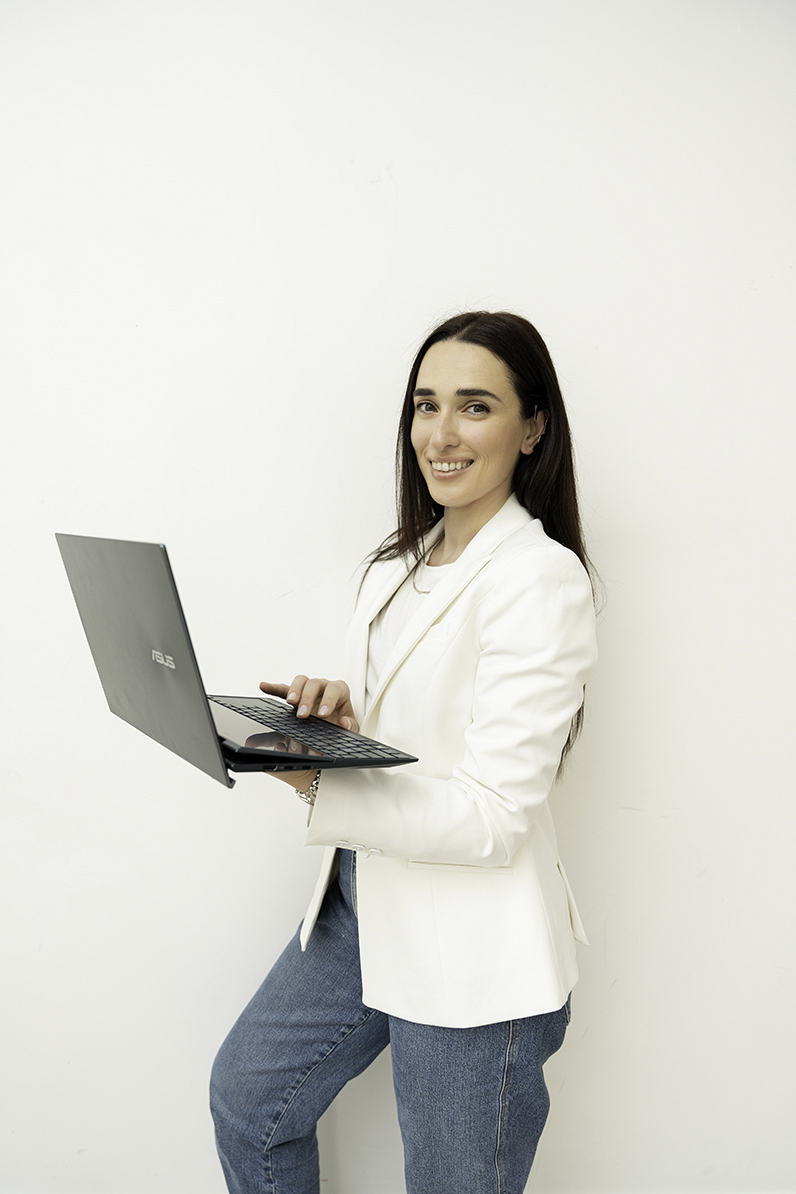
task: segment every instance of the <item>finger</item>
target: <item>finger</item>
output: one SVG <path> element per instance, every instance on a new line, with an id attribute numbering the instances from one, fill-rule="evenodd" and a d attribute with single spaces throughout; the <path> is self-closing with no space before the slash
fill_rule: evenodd
<path id="1" fill-rule="evenodd" d="M 297 717 L 308 717 L 313 711 L 317 711 L 319 696 L 329 683 L 324 677 L 308 679 L 298 695 Z"/>
<path id="2" fill-rule="evenodd" d="M 345 712 L 344 706 L 349 703 L 350 694 L 348 686 L 344 681 L 328 682 L 318 700 L 319 706 L 319 717 L 330 717 L 336 712 L 340 714 Z"/>
<path id="3" fill-rule="evenodd" d="M 347 685 L 341 683 L 344 690 L 340 701 L 337 704 L 333 711 L 328 714 L 327 719 L 337 724 L 343 728 L 356 733 L 359 732 L 359 725 L 356 719 L 350 698 L 350 694 Z"/>
<path id="4" fill-rule="evenodd" d="M 259 683 L 260 690 L 269 694 L 281 697 L 286 699 L 288 692 L 288 686 L 285 684 L 280 684 L 263 681 Z"/>
<path id="5" fill-rule="evenodd" d="M 287 701 L 295 706 L 298 702 L 301 694 L 304 687 L 309 679 L 304 675 L 296 675 L 289 686 L 286 696 Z"/>

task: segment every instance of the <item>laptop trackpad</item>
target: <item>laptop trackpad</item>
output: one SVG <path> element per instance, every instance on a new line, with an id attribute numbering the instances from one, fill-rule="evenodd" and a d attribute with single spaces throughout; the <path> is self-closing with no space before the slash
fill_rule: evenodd
<path id="1" fill-rule="evenodd" d="M 221 737 L 246 748 L 267 753 L 290 754 L 298 758 L 305 756 L 309 759 L 324 758 L 322 753 L 287 735 L 283 732 L 246 717 L 209 699 L 208 704 L 218 733 Z"/>

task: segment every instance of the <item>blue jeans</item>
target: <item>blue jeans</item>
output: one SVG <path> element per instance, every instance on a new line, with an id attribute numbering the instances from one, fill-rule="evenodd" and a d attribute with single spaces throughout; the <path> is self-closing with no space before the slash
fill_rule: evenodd
<path id="1" fill-rule="evenodd" d="M 404 1148 L 407 1194 L 523 1194 L 550 1103 L 541 1066 L 562 1044 L 569 1016 L 569 1002 L 556 1012 L 465 1029 L 418 1025 L 367 1007 L 362 1002 L 356 906 L 355 853 L 340 850 L 337 880 L 331 883 L 305 954 L 301 952 L 297 932 L 235 1025 L 216 1058 L 211 1083 L 211 1104 L 220 1159 L 230 1194 L 319 1194 L 319 1169 L 316 1122 L 345 1084 L 368 1066 L 387 1045 L 391 1045 L 395 1095 Z"/>

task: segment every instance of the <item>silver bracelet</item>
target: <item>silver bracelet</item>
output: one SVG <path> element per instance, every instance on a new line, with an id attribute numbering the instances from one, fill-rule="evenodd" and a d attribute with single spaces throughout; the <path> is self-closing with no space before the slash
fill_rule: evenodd
<path id="1" fill-rule="evenodd" d="M 320 769 L 305 793 L 298 789 L 294 789 L 299 798 L 309 805 L 314 806 L 319 786 L 321 775 Z"/>

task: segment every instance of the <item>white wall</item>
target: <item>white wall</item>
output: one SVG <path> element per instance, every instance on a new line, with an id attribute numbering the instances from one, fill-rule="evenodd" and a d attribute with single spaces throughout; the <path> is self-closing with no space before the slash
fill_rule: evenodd
<path id="1" fill-rule="evenodd" d="M 3 914 L 1 1188 L 3 1194 L 209 1194 L 222 1191 L 204 1093 L 215 1047 L 301 915 L 318 861 L 302 844 L 303 805 L 273 781 L 244 776 L 231 794 L 111 717 L 104 705 L 52 536 L 55 530 L 167 541 L 208 687 L 243 691 L 301 669 L 337 672 L 352 569 L 390 527 L 394 423 L 408 363 L 419 338 L 443 314 L 476 306 L 517 308 L 538 324 L 558 364 L 576 433 L 588 535 L 607 590 L 600 671 L 590 689 L 587 733 L 555 801 L 564 852 L 590 931 L 568 1044 L 549 1068 L 554 1107 L 530 1188 L 539 1191 L 782 1191 L 796 1189 L 793 1137 L 793 444 L 795 4 L 784 0 L 404 0 L 398 4 L 343 0 L 5 0 L 0 4 L 3 482 Z M 404 1189 L 386 1057 L 344 1094 L 322 1124 L 328 1191 L 389 1194 Z"/>

